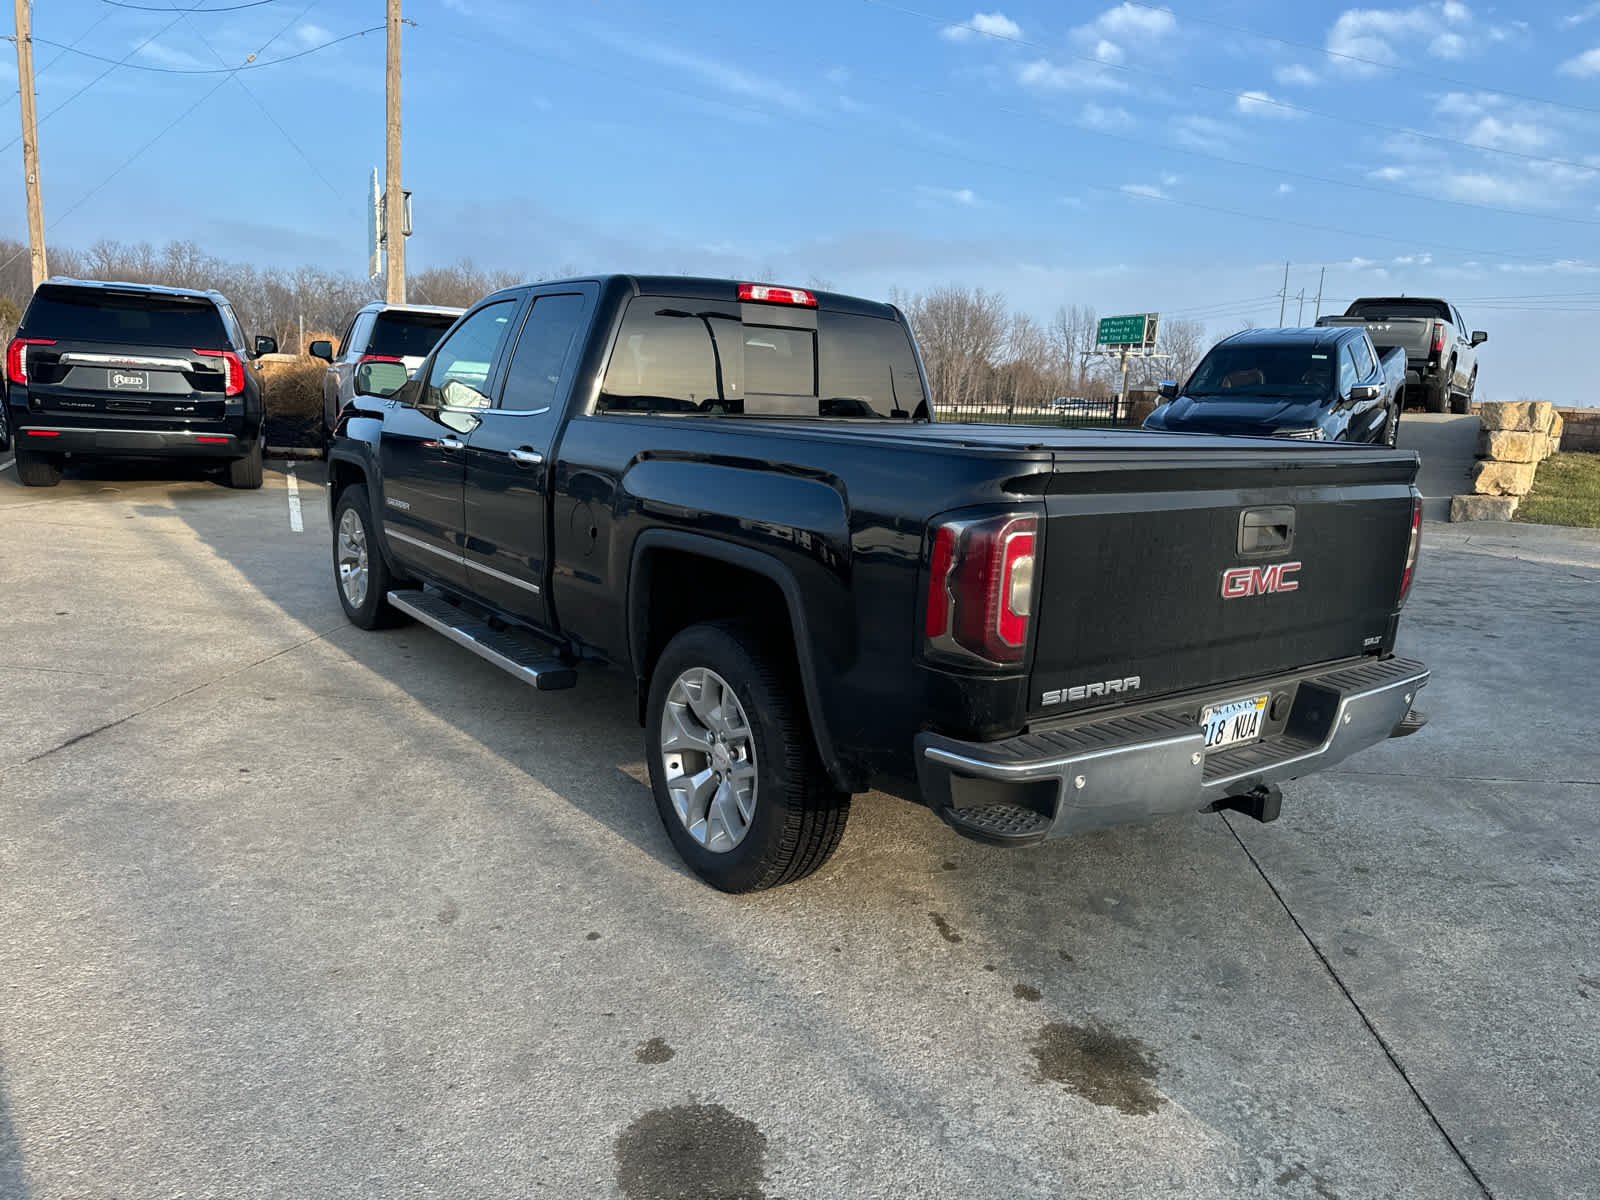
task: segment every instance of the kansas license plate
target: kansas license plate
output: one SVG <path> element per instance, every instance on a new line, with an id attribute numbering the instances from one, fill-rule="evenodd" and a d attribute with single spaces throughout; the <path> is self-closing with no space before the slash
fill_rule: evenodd
<path id="1" fill-rule="evenodd" d="M 1261 735 L 1269 695 L 1261 695 L 1211 706 L 1202 711 L 1201 723 L 1205 733 L 1205 750 L 1210 751 L 1257 739 Z"/>
<path id="2" fill-rule="evenodd" d="M 133 390 L 146 391 L 149 387 L 149 380 L 147 371 L 111 369 L 108 373 L 108 380 L 110 388 L 114 390 Z"/>

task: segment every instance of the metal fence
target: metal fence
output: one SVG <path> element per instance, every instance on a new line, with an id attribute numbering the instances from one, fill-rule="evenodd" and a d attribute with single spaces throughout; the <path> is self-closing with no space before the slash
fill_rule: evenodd
<path id="1" fill-rule="evenodd" d="M 1011 401 L 979 401 L 954 405 L 934 404 L 936 420 L 950 422 L 1039 425 L 1088 428 L 1126 426 L 1132 424 L 1129 402 L 1113 394 L 1095 397 L 1022 398 Z"/>

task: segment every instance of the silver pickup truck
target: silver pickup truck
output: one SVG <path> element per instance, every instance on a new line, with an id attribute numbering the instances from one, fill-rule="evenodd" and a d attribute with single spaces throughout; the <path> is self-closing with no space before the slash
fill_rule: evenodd
<path id="1" fill-rule="evenodd" d="M 1381 349 L 1395 345 L 1404 348 L 1407 360 L 1406 389 L 1420 391 L 1425 409 L 1432 413 L 1467 413 L 1474 394 L 1477 375 L 1477 347 L 1487 341 L 1487 332 L 1473 330 L 1469 335 L 1464 320 L 1454 305 L 1440 299 L 1408 297 L 1373 297 L 1354 300 L 1344 315 L 1318 318 L 1318 326 L 1365 326 L 1374 345 Z"/>

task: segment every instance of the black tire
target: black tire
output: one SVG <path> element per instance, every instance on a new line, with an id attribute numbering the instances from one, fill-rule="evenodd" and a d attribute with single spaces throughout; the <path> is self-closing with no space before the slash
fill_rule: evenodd
<path id="1" fill-rule="evenodd" d="M 348 619 L 358 627 L 369 630 L 390 627 L 403 623 L 407 618 L 386 601 L 388 591 L 405 584 L 390 569 L 379 546 L 364 484 L 358 483 L 349 487 L 341 494 L 333 515 L 332 556 L 335 588 Z M 364 586 L 355 589 L 343 567 L 357 557 L 365 573 Z"/>
<path id="2" fill-rule="evenodd" d="M 1425 391 L 1424 406 L 1428 413 L 1441 414 L 1447 411 L 1450 393 L 1450 389 L 1447 377 Z"/>
<path id="3" fill-rule="evenodd" d="M 655 803 L 667 834 L 691 870 L 711 886 L 728 893 L 752 892 L 799 880 L 822 866 L 841 842 L 851 798 L 833 787 L 817 755 L 794 668 L 785 654 L 748 625 L 720 621 L 690 626 L 674 636 L 655 665 L 647 704 L 646 751 Z M 686 777 L 697 761 L 707 772 L 715 769 L 711 753 L 666 750 L 661 734 L 675 686 L 698 673 L 712 672 L 737 700 L 745 747 L 733 752 L 754 760 L 753 806 L 741 840 L 720 852 L 702 843 L 678 814 L 670 789 L 669 768 Z M 674 704 L 675 714 L 693 717 L 684 704 Z"/>
<path id="4" fill-rule="evenodd" d="M 1450 404 L 1451 412 L 1457 415 L 1468 415 L 1475 394 L 1476 372 L 1476 366 L 1469 380 L 1466 392 L 1451 396 Z"/>
<path id="5" fill-rule="evenodd" d="M 244 490 L 260 489 L 264 482 L 264 442 L 258 440 L 247 455 L 241 459 L 229 460 L 225 465 L 225 482 L 229 488 Z"/>
<path id="6" fill-rule="evenodd" d="M 1388 412 L 1382 436 L 1382 444 L 1392 448 L 1397 447 L 1398 429 L 1401 417 L 1401 405 L 1398 399 Z"/>
<path id="7" fill-rule="evenodd" d="M 57 455 L 37 454 L 17 448 L 15 455 L 15 463 L 19 479 L 24 485 L 32 487 L 50 487 L 58 485 L 61 481 L 63 473 L 63 466 L 61 457 Z"/>

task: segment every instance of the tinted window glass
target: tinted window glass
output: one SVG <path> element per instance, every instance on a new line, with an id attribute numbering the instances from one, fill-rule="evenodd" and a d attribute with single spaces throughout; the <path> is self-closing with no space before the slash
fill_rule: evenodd
<path id="1" fill-rule="evenodd" d="M 923 402 L 921 379 L 907 332 L 894 320 L 821 311 L 815 314 L 817 330 L 760 323 L 760 305 L 745 305 L 746 323 L 740 323 L 740 305 L 657 297 L 637 297 L 630 305 L 612 355 L 598 408 L 603 411 L 702 412 L 835 417 L 911 416 Z"/>
<path id="2" fill-rule="evenodd" d="M 387 312 L 378 315 L 365 353 L 396 357 L 425 357 L 457 318 L 452 315 Z"/>
<path id="3" fill-rule="evenodd" d="M 31 336 L 173 348 L 206 349 L 230 345 L 218 309 L 208 301 L 152 294 L 103 292 L 97 290 L 45 285 L 39 288 L 27 309 L 22 328 Z"/>
<path id="4" fill-rule="evenodd" d="M 1387 299 L 1353 303 L 1345 315 L 1370 320 L 1418 318 L 1451 320 L 1450 306 L 1442 301 L 1428 300 Z"/>
<path id="5" fill-rule="evenodd" d="M 500 403 L 502 409 L 524 412 L 540 410 L 553 405 L 561 385 L 561 373 L 573 343 L 582 327 L 586 299 L 581 294 L 544 295 L 537 299 L 521 331 L 509 364 Z"/>
<path id="6" fill-rule="evenodd" d="M 442 343 L 429 371 L 426 402 L 433 405 L 456 407 L 488 407 L 487 384 L 498 351 L 517 306 L 517 300 L 506 300 L 493 303 L 475 312 Z"/>
<path id="7" fill-rule="evenodd" d="M 1213 396 L 1239 400 L 1324 397 L 1331 392 L 1334 381 L 1334 359 L 1328 351 L 1315 351 L 1307 346 L 1222 345 L 1207 354 L 1184 389 L 1187 396 Z"/>
<path id="8" fill-rule="evenodd" d="M 1341 351 L 1339 361 L 1338 394 L 1347 395 L 1358 379 L 1357 369 L 1350 348 L 1347 344 Z"/>

